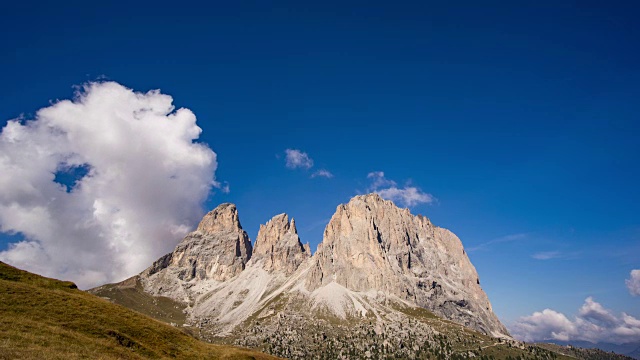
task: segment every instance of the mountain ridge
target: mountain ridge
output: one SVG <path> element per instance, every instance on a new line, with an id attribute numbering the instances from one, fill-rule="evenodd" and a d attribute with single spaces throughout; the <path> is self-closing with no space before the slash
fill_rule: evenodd
<path id="1" fill-rule="evenodd" d="M 366 332 L 370 322 L 381 334 L 401 338 L 407 334 L 402 323 L 412 322 L 416 314 L 424 314 L 409 333 L 424 338 L 417 347 L 428 345 L 439 336 L 433 324 L 450 329 L 455 323 L 489 336 L 512 341 L 506 329 L 492 311 L 490 302 L 480 286 L 479 277 L 468 257 L 460 240 L 450 231 L 433 225 L 429 219 L 421 215 L 414 215 L 375 194 L 355 196 L 348 203 L 339 205 L 325 229 L 323 240 L 312 256 L 308 244 L 303 246 L 297 233 L 295 221 L 286 214 L 279 214 L 261 226 L 255 242 L 251 243 L 240 224 L 237 208 L 232 204 L 222 204 L 205 216 L 196 230 L 185 237 L 173 252 L 162 257 L 140 274 L 129 280 L 145 296 L 173 300 L 185 315 L 181 325 L 197 329 L 201 338 L 257 348 L 281 356 L 293 356 L 282 349 L 293 349 L 302 358 L 314 354 L 306 338 L 333 331 L 349 333 L 351 328 Z M 298 329 L 300 339 L 277 350 L 261 347 L 271 339 L 287 337 L 291 329 Z M 95 288 L 91 291 L 114 300 L 124 283 Z M 353 346 L 362 347 L 372 339 L 362 339 Z M 400 342 L 388 340 L 390 348 L 403 346 Z M 435 314 L 446 322 L 435 321 Z M 353 345 L 343 344 L 347 349 Z"/>
<path id="2" fill-rule="evenodd" d="M 248 277 L 266 281 L 265 292 L 272 292 L 278 287 L 288 284 L 287 292 L 298 291 L 311 295 L 313 307 L 324 306 L 342 318 L 353 312 L 364 314 L 370 311 L 353 299 L 345 305 L 343 299 L 335 300 L 324 287 L 338 288 L 333 283 L 348 290 L 376 298 L 393 297 L 427 309 L 445 318 L 493 336 L 508 337 L 508 332 L 493 313 L 490 302 L 479 284 L 479 276 L 468 258 L 460 241 L 452 232 L 432 225 L 428 217 L 412 215 L 408 209 L 401 209 L 375 193 L 353 197 L 347 204 L 339 205 L 327 226 L 322 241 L 313 255 L 300 242 L 293 219 L 289 222 L 287 214 L 276 215 L 260 228 L 256 241 L 252 244 L 240 224 L 237 208 L 232 204 L 222 204 L 205 216 L 196 230 L 185 237 L 171 254 L 165 255 L 141 274 L 145 290 L 156 295 L 166 294 L 169 298 L 195 303 L 192 310 L 204 316 L 205 302 L 196 299 L 209 289 L 227 281 L 238 283 L 238 278 L 245 282 L 243 292 L 252 281 L 241 276 L 246 271 Z M 258 268 L 265 270 L 266 274 L 259 273 Z"/>
<path id="3" fill-rule="evenodd" d="M 355 196 L 348 203 L 339 205 L 325 229 L 323 240 L 314 254 L 301 242 L 294 219 L 283 213 L 275 216 L 262 225 L 254 243 L 249 240 L 240 224 L 237 208 L 233 204 L 225 203 L 208 213 L 195 231 L 187 235 L 172 252 L 162 257 L 143 272 L 121 283 L 109 284 L 90 290 L 100 296 L 184 328 L 201 339 L 211 342 L 241 346 L 292 359 L 448 358 L 555 359 L 567 356 L 589 359 L 597 352 L 566 352 L 564 348 L 527 344 L 513 340 L 492 311 L 488 298 L 480 286 L 479 276 L 471 263 L 461 242 L 453 232 L 433 225 L 429 219 L 421 215 L 414 215 L 375 194 Z"/>

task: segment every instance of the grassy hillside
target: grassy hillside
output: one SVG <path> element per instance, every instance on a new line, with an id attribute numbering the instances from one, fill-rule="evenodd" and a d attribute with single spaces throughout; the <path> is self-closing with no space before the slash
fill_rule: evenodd
<path id="1" fill-rule="evenodd" d="M 46 278 L 20 270 L 0 262 L 0 359 L 73 359 L 80 358 L 103 359 L 146 359 L 150 358 L 215 359 L 276 359 L 267 355 L 234 347 L 208 344 L 195 339 L 176 328 L 77 289 L 73 283 Z"/>
<path id="2" fill-rule="evenodd" d="M 120 283 L 114 284 L 108 284 L 92 289 L 88 290 L 88 292 L 106 299 L 110 300 L 115 303 L 136 311 L 166 323 L 172 323 L 180 326 L 185 323 L 184 304 L 177 302 L 167 297 L 157 296 L 152 296 L 144 291 L 138 276 L 135 276 Z"/>

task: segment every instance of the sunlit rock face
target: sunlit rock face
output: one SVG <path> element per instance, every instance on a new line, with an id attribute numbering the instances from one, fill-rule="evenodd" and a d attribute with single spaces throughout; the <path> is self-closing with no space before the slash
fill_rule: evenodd
<path id="1" fill-rule="evenodd" d="M 204 216 L 196 230 L 187 235 L 177 246 L 173 252 L 163 257 L 143 273 L 148 276 L 166 268 L 176 275 L 179 280 L 188 281 L 195 279 L 211 279 L 219 281 L 223 281 L 233 278 L 243 271 L 252 254 L 252 246 L 247 234 L 242 228 L 239 221 L 236 205 L 226 203 L 219 206 Z"/>
<path id="2" fill-rule="evenodd" d="M 478 274 L 465 252 L 460 240 L 450 231 L 433 225 L 426 217 L 412 215 L 408 209 L 402 209 L 375 194 L 354 197 L 349 203 L 339 206 L 326 228 L 323 241 L 313 259 L 313 264 L 306 285 L 310 291 L 335 281 L 349 289 L 362 292 L 375 291 L 391 294 L 450 319 L 486 333 L 496 332 L 507 333 L 504 327 L 493 313 L 488 298 L 480 286 Z"/>
<path id="3" fill-rule="evenodd" d="M 300 242 L 294 219 L 289 220 L 287 214 L 281 214 L 275 216 L 265 224 L 261 225 L 256 239 L 252 257 L 252 263 L 260 263 L 263 268 L 269 272 L 280 271 L 286 274 L 290 274 L 297 270 L 301 263 L 310 257 L 310 250 L 308 244 L 304 245 Z"/>
<path id="4" fill-rule="evenodd" d="M 396 306 L 426 309 L 443 318 L 493 336 L 508 336 L 508 332 L 492 311 L 490 303 L 480 284 L 478 274 L 467 256 L 459 239 L 450 231 L 433 225 L 428 218 L 412 214 L 375 194 L 355 196 L 347 203 L 339 206 L 326 227 L 323 240 L 312 256 L 308 245 L 302 245 L 294 221 L 286 214 L 277 215 L 261 226 L 253 247 L 241 225 L 235 204 L 222 204 L 205 216 L 196 230 L 185 237 L 171 254 L 167 254 L 138 276 L 144 292 L 156 296 L 164 296 L 184 304 L 188 322 L 203 329 L 201 334 L 217 337 L 252 335 L 260 343 L 265 329 L 285 329 L 289 321 L 324 321 L 328 313 L 351 324 L 371 322 L 372 317 L 382 327 L 401 328 L 401 323 L 417 320 L 399 310 Z M 425 324 L 419 335 L 433 340 L 434 333 Z M 321 331 L 331 331 L 331 325 L 325 324 Z"/>

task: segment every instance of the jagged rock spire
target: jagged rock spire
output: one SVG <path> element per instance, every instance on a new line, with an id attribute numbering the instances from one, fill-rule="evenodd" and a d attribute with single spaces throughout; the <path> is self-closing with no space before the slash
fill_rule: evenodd
<path id="1" fill-rule="evenodd" d="M 195 231 L 189 234 L 180 242 L 172 253 L 161 258 L 151 267 L 145 271 L 148 276 L 164 268 L 168 268 L 180 279 L 186 281 L 193 279 L 212 279 L 220 281 L 224 281 L 236 276 L 244 269 L 252 254 L 252 247 L 247 234 L 241 227 L 236 206 L 229 203 L 225 203 L 206 214 Z"/>
<path id="2" fill-rule="evenodd" d="M 212 233 L 226 231 L 237 231 L 242 230 L 238 215 L 238 212 L 235 204 L 229 203 L 223 203 L 205 215 L 198 225 L 197 230 L 203 233 Z"/>
<path id="3" fill-rule="evenodd" d="M 265 224 L 261 225 L 255 243 L 252 260 L 253 263 L 261 263 L 264 269 L 268 271 L 281 271 L 287 274 L 294 272 L 304 260 L 310 256 L 309 245 L 303 246 L 298 235 L 294 218 L 289 222 L 288 215 L 283 213 L 275 216 Z"/>

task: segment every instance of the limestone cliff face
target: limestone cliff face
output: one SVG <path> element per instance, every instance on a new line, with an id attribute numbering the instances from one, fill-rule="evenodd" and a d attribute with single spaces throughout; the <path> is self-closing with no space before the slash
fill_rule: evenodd
<path id="1" fill-rule="evenodd" d="M 286 274 L 290 274 L 297 270 L 301 263 L 310 257 L 309 245 L 303 246 L 298 235 L 294 219 L 289 222 L 287 214 L 281 214 L 274 217 L 264 225 L 261 225 L 256 239 L 252 257 L 252 263 L 257 263 L 269 272 L 280 271 Z"/>
<path id="2" fill-rule="evenodd" d="M 172 252 L 159 259 L 138 277 L 146 293 L 168 297 L 185 304 L 190 322 L 207 329 L 214 335 L 223 337 L 241 329 L 243 321 L 258 316 L 271 316 L 273 301 L 292 301 L 293 316 L 298 316 L 303 308 L 306 315 L 313 316 L 314 312 L 328 310 L 340 318 L 373 316 L 383 322 L 381 315 L 400 316 L 391 304 L 402 304 L 427 309 L 444 318 L 493 336 L 503 336 L 509 334 L 492 311 L 489 300 L 480 286 L 478 274 L 468 258 L 460 241 L 452 232 L 434 225 L 425 217 L 413 214 L 374 194 L 353 197 L 347 204 L 338 206 L 325 231 L 317 252 L 312 257 L 308 244 L 302 246 L 294 221 L 285 214 L 277 215 L 261 227 L 253 248 L 246 233 L 241 227 L 235 204 L 222 204 L 205 216 L 196 230 L 185 237 Z"/>
<path id="3" fill-rule="evenodd" d="M 168 268 L 174 272 L 178 279 L 185 281 L 193 279 L 211 279 L 219 281 L 224 281 L 234 277 L 243 271 L 252 254 L 252 247 L 247 234 L 242 228 L 239 221 L 236 205 L 226 203 L 219 206 L 204 216 L 196 230 L 188 235 L 180 242 L 172 253 L 161 258 L 145 271 L 142 275 L 149 276 L 163 269 Z"/>
<path id="4" fill-rule="evenodd" d="M 488 298 L 480 286 L 478 274 L 468 258 L 459 239 L 450 231 L 435 226 L 425 217 L 412 215 L 408 209 L 401 209 L 375 194 L 354 197 L 348 204 L 339 206 L 326 228 L 323 241 L 313 259 L 309 275 L 306 280 L 306 287 L 311 291 L 334 282 L 352 290 L 361 292 L 378 291 L 395 296 L 430 310 L 445 317 L 486 333 L 508 333 L 504 327 L 493 313 Z"/>

